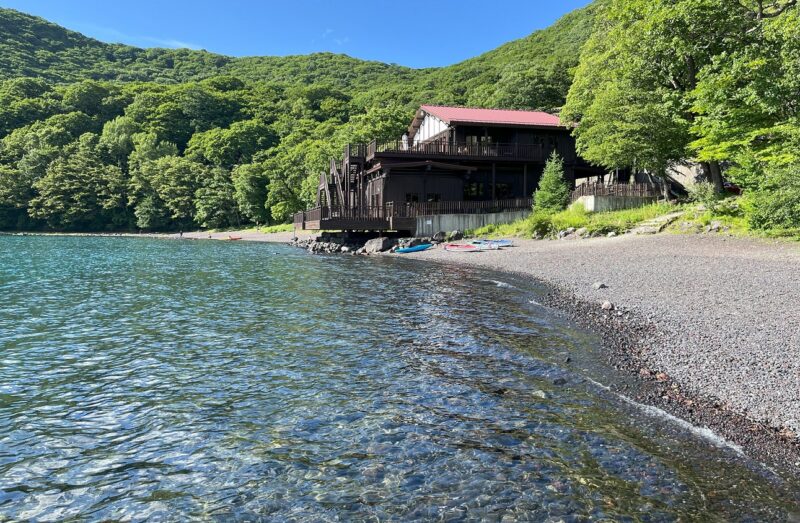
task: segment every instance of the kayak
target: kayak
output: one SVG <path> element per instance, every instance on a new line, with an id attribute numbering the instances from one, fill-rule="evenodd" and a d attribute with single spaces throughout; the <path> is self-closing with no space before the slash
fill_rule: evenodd
<path id="1" fill-rule="evenodd" d="M 498 244 L 491 242 L 488 242 L 484 243 L 472 243 L 471 245 L 475 246 L 476 247 L 480 250 L 499 250 L 500 246 Z"/>
<path id="2" fill-rule="evenodd" d="M 513 246 L 513 241 L 506 239 L 502 239 L 498 240 L 474 240 L 470 243 L 477 245 L 491 244 L 495 245 L 500 248 L 505 247 L 509 247 Z"/>
<path id="3" fill-rule="evenodd" d="M 422 244 L 416 246 L 398 249 L 395 251 L 398 253 L 411 253 L 424 251 L 432 247 L 434 244 Z"/>
<path id="4" fill-rule="evenodd" d="M 232 236 L 231 234 L 228 238 L 229 241 L 233 241 L 242 240 L 242 237 L 240 236 Z"/>
<path id="5" fill-rule="evenodd" d="M 445 251 L 454 252 L 477 252 L 481 250 L 478 245 L 468 244 L 451 244 L 453 243 L 445 245 Z"/>

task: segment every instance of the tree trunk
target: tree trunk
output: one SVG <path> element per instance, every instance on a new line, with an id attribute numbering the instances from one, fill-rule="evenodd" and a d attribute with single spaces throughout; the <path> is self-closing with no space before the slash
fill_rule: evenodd
<path id="1" fill-rule="evenodd" d="M 718 161 L 709 162 L 709 166 L 711 174 L 711 181 L 714 186 L 715 193 L 720 194 L 724 192 L 723 180 L 720 166 Z"/>

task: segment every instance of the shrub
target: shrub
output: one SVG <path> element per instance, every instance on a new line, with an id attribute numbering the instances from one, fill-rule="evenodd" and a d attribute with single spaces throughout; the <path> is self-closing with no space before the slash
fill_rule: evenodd
<path id="1" fill-rule="evenodd" d="M 800 229 L 800 166 L 790 168 L 780 168 L 767 173 L 767 177 L 760 189 L 750 193 L 747 198 L 746 207 L 748 223 L 751 228 L 763 230 L 776 229 Z"/>
<path id="2" fill-rule="evenodd" d="M 547 212 L 554 213 L 565 209 L 569 201 L 570 191 L 570 187 L 564 177 L 564 167 L 562 158 L 554 151 L 545 166 L 538 188 L 534 194 L 534 207 L 537 212 Z"/>
<path id="3" fill-rule="evenodd" d="M 687 191 L 689 195 L 689 200 L 695 203 L 703 204 L 707 207 L 713 206 L 716 201 L 720 198 L 716 192 L 713 184 L 705 181 L 700 182 L 688 186 Z"/>
<path id="4" fill-rule="evenodd" d="M 736 217 L 742 214 L 737 197 L 727 196 L 717 194 L 714 189 L 714 185 L 708 182 L 699 182 L 688 187 L 689 199 L 693 202 L 703 205 L 707 211 L 713 215 L 719 215 Z"/>

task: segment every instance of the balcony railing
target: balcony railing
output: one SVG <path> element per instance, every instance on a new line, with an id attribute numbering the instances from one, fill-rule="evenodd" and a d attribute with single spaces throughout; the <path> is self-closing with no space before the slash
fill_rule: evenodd
<path id="1" fill-rule="evenodd" d="M 344 146 L 344 150 L 343 155 L 346 158 L 356 157 L 363 158 L 366 156 L 367 149 L 367 145 L 362 143 L 355 144 L 348 144 Z"/>
<path id="2" fill-rule="evenodd" d="M 395 155 L 403 155 L 416 156 L 420 155 L 480 158 L 491 158 L 515 160 L 544 161 L 548 152 L 542 144 L 494 143 L 454 143 L 437 140 L 413 145 L 400 141 L 378 142 L 374 141 L 368 144 L 366 158 L 370 160 L 381 153 Z"/>
<path id="3" fill-rule="evenodd" d="M 662 190 L 660 186 L 646 183 L 624 184 L 587 183 L 578 186 L 572 191 L 571 196 L 573 202 L 583 196 L 608 196 L 631 197 L 658 197 L 662 194 Z"/>
<path id="4" fill-rule="evenodd" d="M 294 214 L 294 226 L 302 227 L 305 222 L 317 222 L 321 224 L 326 220 L 344 219 L 349 220 L 375 220 L 395 218 L 415 218 L 421 216 L 445 214 L 481 214 L 531 209 L 533 203 L 531 197 L 514 199 L 478 201 L 408 202 L 389 202 L 381 206 L 347 207 L 343 206 L 319 207 Z"/>
<path id="5" fill-rule="evenodd" d="M 445 214 L 483 214 L 497 212 L 532 209 L 532 198 L 519 198 L 515 199 L 480 201 L 451 201 L 411 203 L 390 202 L 386 204 L 388 216 L 401 218 Z"/>

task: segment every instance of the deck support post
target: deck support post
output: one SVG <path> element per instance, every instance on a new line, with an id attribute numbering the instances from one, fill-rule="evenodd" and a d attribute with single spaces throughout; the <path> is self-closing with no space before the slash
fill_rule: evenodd
<path id="1" fill-rule="evenodd" d="M 496 200 L 496 164 L 492 162 L 492 200 Z"/>
<path id="2" fill-rule="evenodd" d="M 528 194 L 527 181 L 527 164 L 523 164 L 523 194 L 526 198 Z"/>

